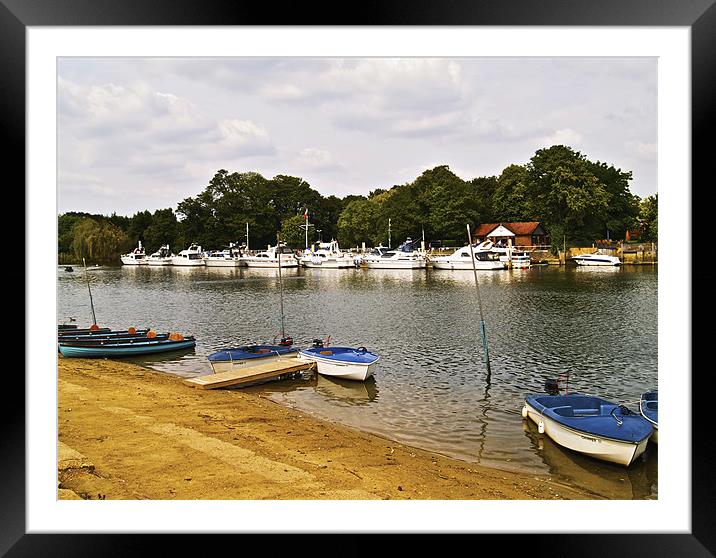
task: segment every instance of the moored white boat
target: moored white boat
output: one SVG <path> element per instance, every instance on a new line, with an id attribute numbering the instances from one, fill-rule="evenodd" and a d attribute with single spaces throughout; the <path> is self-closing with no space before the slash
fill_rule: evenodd
<path id="1" fill-rule="evenodd" d="M 181 251 L 177 255 L 172 258 L 172 266 L 205 266 L 204 255 L 200 246 L 193 243 L 188 248 Z"/>
<path id="2" fill-rule="evenodd" d="M 172 259 L 175 255 L 170 252 L 169 245 L 162 245 L 159 249 L 148 256 L 147 260 L 148 266 L 172 266 Z"/>
<path id="3" fill-rule="evenodd" d="M 577 394 L 570 395 L 531 395 L 526 397 L 522 413 L 523 418 L 528 418 L 537 424 L 540 433 L 544 433 L 561 446 L 594 458 L 627 466 L 631 465 L 645 450 L 653 430 L 651 425 L 646 419 L 623 406 L 596 397 Z"/>
<path id="4" fill-rule="evenodd" d="M 471 259 L 471 247 L 468 245 L 457 250 L 452 254 L 448 256 L 438 256 L 429 258 L 430 263 L 434 269 L 461 270 L 473 270 L 473 265 Z M 478 245 L 472 247 L 472 253 L 474 253 L 475 269 L 480 270 L 497 270 L 506 269 L 507 264 L 500 261 L 499 255 L 492 251 L 492 242 L 486 241 Z"/>
<path id="5" fill-rule="evenodd" d="M 245 264 L 241 255 L 241 251 L 236 247 L 234 243 L 230 243 L 228 248 L 221 251 L 216 251 L 210 252 L 204 259 L 206 267 L 235 267 L 244 266 Z"/>
<path id="6" fill-rule="evenodd" d="M 128 253 L 121 256 L 121 260 L 124 265 L 146 265 L 147 263 L 146 255 L 145 250 L 142 245 L 141 241 L 138 242 L 138 247 Z"/>
<path id="7" fill-rule="evenodd" d="M 646 420 L 650 422 L 653 428 L 653 433 L 650 440 L 658 445 L 658 391 L 653 391 L 642 394 L 639 405 L 640 413 Z"/>
<path id="8" fill-rule="evenodd" d="M 577 265 L 586 266 L 620 266 L 621 262 L 619 258 L 615 256 L 594 253 L 592 254 L 582 254 L 571 258 Z"/>
<path id="9" fill-rule="evenodd" d="M 333 240 L 329 243 L 316 243 L 312 249 L 304 252 L 299 259 L 300 264 L 305 267 L 314 268 L 352 268 L 356 266 L 353 256 L 346 252 L 341 251 L 336 240 Z"/>
<path id="10" fill-rule="evenodd" d="M 319 343 L 310 348 L 299 350 L 299 359 L 316 363 L 318 373 L 327 376 L 351 380 L 363 381 L 374 375 L 379 356 L 370 352 L 364 347 L 355 348 L 347 347 L 325 347 Z"/>
<path id="11" fill-rule="evenodd" d="M 408 237 L 405 242 L 396 249 L 392 249 L 381 246 L 376 247 L 369 253 L 361 258 L 361 264 L 371 269 L 417 269 L 426 268 L 427 264 L 427 258 L 424 252 L 415 248 L 414 242 Z"/>
<path id="12" fill-rule="evenodd" d="M 276 268 L 279 266 L 279 253 L 280 255 L 280 268 L 298 267 L 299 263 L 292 250 L 283 244 L 279 246 L 269 246 L 267 250 L 259 252 L 255 255 L 246 255 L 241 258 L 245 265 L 249 267 Z"/>

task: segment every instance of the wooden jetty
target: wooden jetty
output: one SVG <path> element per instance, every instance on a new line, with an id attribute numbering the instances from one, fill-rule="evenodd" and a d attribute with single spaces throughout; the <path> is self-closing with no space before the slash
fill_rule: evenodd
<path id="1" fill-rule="evenodd" d="M 238 386 L 250 383 L 279 379 L 283 376 L 290 375 L 300 371 L 312 369 L 316 363 L 301 361 L 295 358 L 289 358 L 235 369 L 230 371 L 205 375 L 187 379 L 183 381 L 187 385 L 202 389 L 215 389 L 233 386 Z"/>

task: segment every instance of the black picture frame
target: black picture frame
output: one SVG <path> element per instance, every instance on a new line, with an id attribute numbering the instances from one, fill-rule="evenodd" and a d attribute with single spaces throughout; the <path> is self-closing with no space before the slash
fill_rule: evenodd
<path id="1" fill-rule="evenodd" d="M 157 0 L 151 3 L 129 0 L 0 0 L 0 109 L 5 160 L 17 183 L 25 183 L 25 30 L 30 26 L 203 25 L 354 25 L 605 26 L 684 26 L 692 28 L 692 184 L 702 184 L 701 193 L 714 181 L 707 178 L 709 137 L 714 134 L 716 95 L 716 0 L 605 0 L 543 1 L 509 0 L 432 2 L 428 0 L 398 1 L 367 1 L 349 5 L 252 3 L 243 1 Z M 692 429 L 692 529 L 690 534 L 636 534 L 482 535 L 501 548 L 537 555 L 564 556 L 599 556 L 617 552 L 623 556 L 713 556 L 716 551 L 716 524 L 712 444 L 707 431 L 712 368 L 706 367 L 691 375 L 692 397 L 691 419 Z M 25 430 L 24 381 L 18 374 L 6 375 L 4 386 L 17 402 L 11 412 L 4 412 L 1 447 L 0 552 L 6 556 L 125 555 L 147 551 L 149 542 L 162 544 L 162 552 L 212 550 L 195 537 L 156 535 L 117 535 L 25 534 Z M 710 262 L 691 275 L 691 286 L 694 290 L 713 285 L 715 267 Z M 692 329 L 692 346 L 683 351 L 708 346 L 710 327 L 699 328 L 694 320 Z M 291 546 L 305 542 L 273 536 L 272 553 L 295 551 Z M 693 215 L 693 239 L 705 234 L 706 216 Z M 399 542 L 403 555 L 414 545 L 417 549 L 424 544 L 420 535 Z M 699 315 L 710 316 L 714 303 L 708 295 L 699 304 Z M 362 552 L 360 544 L 342 542 L 342 554 Z M 691 260 L 697 262 L 698 246 L 692 243 Z M 309 546 L 314 555 L 326 542 Z M 707 204 L 693 204 L 697 210 L 708 211 Z M 235 551 L 249 550 L 251 543 Z M 335 550 L 333 543 L 323 548 Z M 17 206 L 25 206 L 22 197 Z"/>

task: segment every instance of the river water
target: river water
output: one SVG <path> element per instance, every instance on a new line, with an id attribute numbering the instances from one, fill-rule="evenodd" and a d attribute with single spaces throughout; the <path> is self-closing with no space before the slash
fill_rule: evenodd
<path id="1" fill-rule="evenodd" d="M 344 269 L 282 269 L 285 329 L 299 347 L 308 345 L 313 338 L 329 338 L 332 345 L 364 346 L 381 356 L 375 377 L 364 383 L 332 380 L 319 375 L 243 388 L 284 404 L 349 426 L 383 435 L 397 442 L 497 468 L 542 474 L 610 499 L 652 499 L 657 497 L 658 449 L 650 443 L 644 455 L 628 469 L 590 459 L 555 445 L 520 414 L 525 394 L 544 391 L 545 380 L 569 373 L 569 388 L 625 404 L 635 411 L 640 393 L 657 388 L 657 270 L 653 267 L 592 268 L 547 266 L 524 270 L 478 271 L 480 293 L 489 344 L 491 374 L 484 363 L 475 283 L 472 271 Z M 192 351 L 126 359 L 162 372 L 189 377 L 212 372 L 206 357 L 217 350 L 250 342 L 271 342 L 281 332 L 280 293 L 277 270 L 248 268 L 151 268 L 144 266 L 90 268 L 89 276 L 98 324 L 114 328 L 143 327 L 196 335 L 197 345 Z M 74 273 L 58 269 L 58 324 L 72 316 L 82 328 L 91 324 L 92 318 L 85 275 L 79 266 Z"/>

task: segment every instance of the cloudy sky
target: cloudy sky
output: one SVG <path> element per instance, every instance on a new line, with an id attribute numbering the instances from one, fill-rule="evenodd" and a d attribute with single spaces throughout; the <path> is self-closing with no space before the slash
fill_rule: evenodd
<path id="1" fill-rule="evenodd" d="M 218 169 L 240 172 L 255 171 L 269 178 L 279 173 L 302 177 L 323 195 L 367 194 L 371 190 L 411 182 L 426 169 L 445 164 L 463 179 L 499 174 L 510 163 L 526 164 L 537 148 L 566 143 L 592 160 L 601 160 L 634 173 L 630 191 L 642 197 L 657 192 L 657 60 L 653 58 L 71 58 L 58 59 L 58 210 L 127 215 L 146 209 L 173 208 L 183 199 L 201 192 Z"/>

